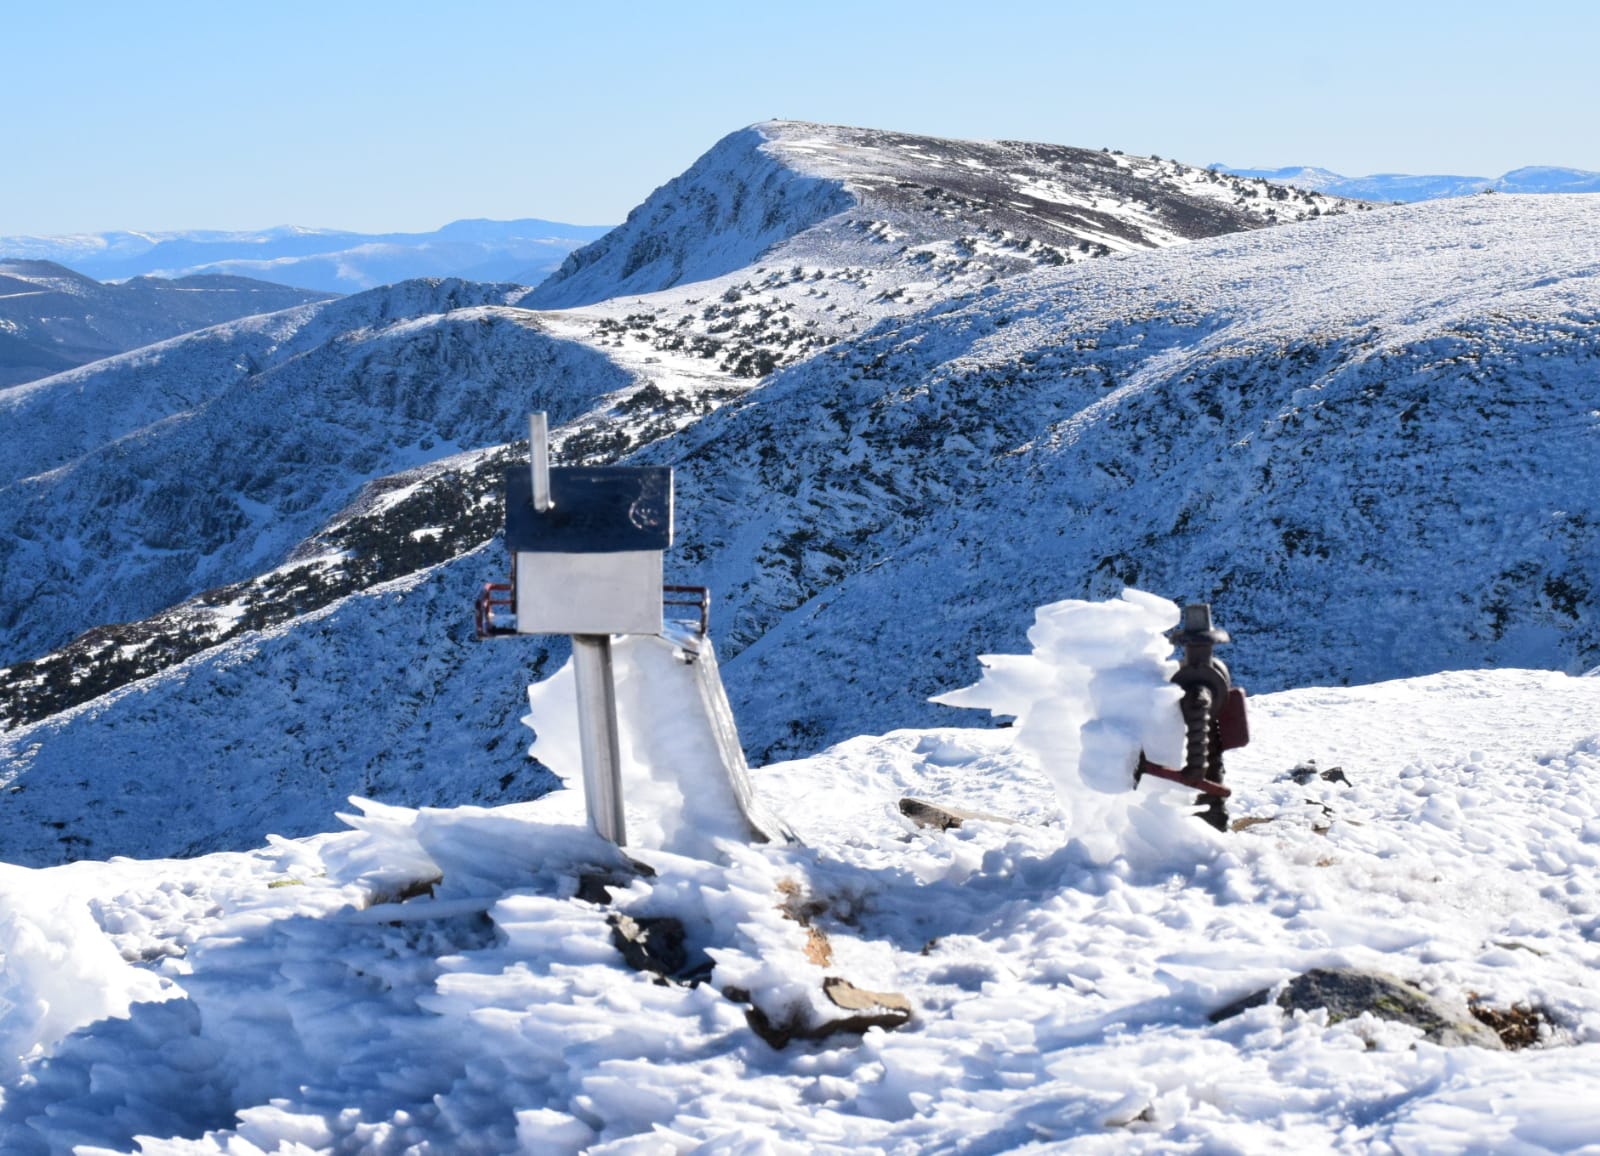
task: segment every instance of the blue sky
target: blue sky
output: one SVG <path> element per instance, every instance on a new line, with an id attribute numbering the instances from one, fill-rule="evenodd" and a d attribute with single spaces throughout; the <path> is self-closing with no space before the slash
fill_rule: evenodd
<path id="1" fill-rule="evenodd" d="M 903 2 L 466 3 L 346 0 L 188 3 L 0 0 L 0 70 L 6 93 L 0 235 L 117 229 L 254 228 L 286 223 L 375 231 L 432 229 L 456 217 L 533 217 L 610 224 L 730 130 L 771 116 L 819 120 L 971 138 L 1023 138 L 1250 167 L 1313 163 L 1352 175 L 1389 170 L 1493 175 L 1530 163 L 1600 169 L 1599 3 L 1346 3 L 1342 4 Z"/>

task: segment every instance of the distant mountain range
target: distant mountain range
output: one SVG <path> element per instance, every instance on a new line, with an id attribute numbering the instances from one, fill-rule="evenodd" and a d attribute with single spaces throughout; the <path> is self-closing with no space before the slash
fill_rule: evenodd
<path id="1" fill-rule="evenodd" d="M 1600 172 L 1549 166 L 1533 166 L 1516 169 L 1496 178 L 1450 175 L 1376 174 L 1352 178 L 1318 167 L 1290 167 L 1274 169 L 1241 169 L 1213 164 L 1212 169 L 1239 177 L 1258 178 L 1275 183 L 1352 199 L 1382 202 L 1413 202 L 1469 195 L 1485 192 L 1537 194 L 1600 192 Z"/>
<path id="2" fill-rule="evenodd" d="M 193 276 L 172 280 L 140 276 L 119 284 L 104 284 L 47 260 L 0 260 L 0 388 L 27 382 L 116 354 L 245 316 L 275 312 L 312 301 L 325 300 L 330 294 L 291 288 L 270 282 L 230 276 Z"/>
<path id="3" fill-rule="evenodd" d="M 532 219 L 509 221 L 459 220 L 432 232 L 373 234 L 286 226 L 256 231 L 112 232 L 49 237 L 0 236 L 0 258 L 54 261 L 99 280 L 119 280 L 139 276 L 180 277 L 207 273 L 244 276 L 286 285 L 343 294 L 418 277 L 441 277 L 537 284 L 559 265 L 568 252 L 605 234 L 611 226 L 582 226 Z"/>

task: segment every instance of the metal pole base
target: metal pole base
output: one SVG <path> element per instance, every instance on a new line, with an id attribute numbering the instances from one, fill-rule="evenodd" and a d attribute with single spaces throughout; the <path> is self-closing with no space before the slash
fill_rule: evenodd
<path id="1" fill-rule="evenodd" d="M 610 635 L 575 635 L 571 637 L 576 685 L 579 732 L 588 820 L 595 833 L 620 847 L 627 845 L 621 783 L 620 744 Z"/>

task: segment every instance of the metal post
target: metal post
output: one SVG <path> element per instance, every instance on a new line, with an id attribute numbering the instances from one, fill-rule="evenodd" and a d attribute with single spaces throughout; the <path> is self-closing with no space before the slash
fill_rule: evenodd
<path id="1" fill-rule="evenodd" d="M 574 635 L 571 640 L 577 693 L 579 732 L 587 810 L 590 825 L 601 836 L 619 847 L 626 843 L 621 781 L 620 745 L 610 635 Z"/>
<path id="2" fill-rule="evenodd" d="M 546 412 L 540 411 L 529 415 L 530 439 L 530 466 L 532 482 L 532 504 L 540 514 L 550 509 L 552 504 L 549 481 L 549 464 L 547 420 Z"/>

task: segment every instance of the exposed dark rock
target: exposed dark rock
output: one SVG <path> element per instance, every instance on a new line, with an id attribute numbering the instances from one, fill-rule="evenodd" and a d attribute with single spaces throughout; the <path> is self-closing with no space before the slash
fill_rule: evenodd
<path id="1" fill-rule="evenodd" d="M 1286 1011 L 1326 1009 L 1330 1025 L 1368 1013 L 1383 1019 L 1410 1024 L 1421 1029 L 1426 1039 L 1444 1046 L 1473 1045 L 1498 1050 L 1504 1047 L 1500 1037 L 1467 1014 L 1465 1008 L 1457 1008 L 1390 974 L 1352 969 L 1314 969 L 1287 982 L 1275 1002 Z M 1215 1011 L 1209 1019 L 1218 1023 L 1269 1001 L 1273 989 L 1264 989 Z"/>
<path id="2" fill-rule="evenodd" d="M 902 994 L 870 991 L 859 987 L 840 977 L 829 977 L 824 980 L 823 991 L 832 1004 L 852 1014 L 842 1019 L 828 1021 L 826 1026 L 830 1032 L 848 1031 L 863 1032 L 874 1026 L 888 1030 L 901 1026 L 910 1020 L 912 1009 L 909 1000 Z"/>
<path id="3" fill-rule="evenodd" d="M 746 1010 L 747 1021 L 756 1034 L 775 1049 L 781 1049 L 794 1040 L 821 1040 L 840 1033 L 862 1034 L 874 1026 L 891 1031 L 910 1022 L 912 1011 L 910 1000 L 898 993 L 879 993 L 860 988 L 841 977 L 829 977 L 824 980 L 823 991 L 830 1002 L 847 1014 L 808 1025 L 798 1011 L 782 1022 L 775 1021 L 757 1005 Z M 722 994 L 736 1002 L 750 1002 L 750 993 L 744 989 L 729 987 Z"/>
<path id="4" fill-rule="evenodd" d="M 1342 766 L 1336 766 L 1324 769 L 1318 767 L 1315 759 L 1311 759 L 1292 768 L 1281 777 L 1290 779 L 1300 785 L 1306 785 L 1315 779 L 1352 786 L 1351 782 L 1343 770 Z"/>
<path id="5" fill-rule="evenodd" d="M 423 896 L 433 898 L 436 888 L 443 880 L 442 874 L 436 874 L 426 878 L 420 878 L 396 884 L 384 890 L 374 892 L 370 899 L 371 905 L 394 904 L 404 903 Z"/>
<path id="6" fill-rule="evenodd" d="M 947 830 L 961 827 L 966 820 L 981 820 L 1003 822 L 1011 821 L 1003 817 L 987 813 L 965 810 L 904 796 L 899 803 L 900 812 L 919 827 Z"/>
<path id="7" fill-rule="evenodd" d="M 695 986 L 710 974 L 714 964 L 702 953 L 692 952 L 687 948 L 685 927 L 680 920 L 672 916 L 634 917 L 617 913 L 609 917 L 613 942 L 627 963 L 636 970 L 653 973 L 658 984 L 679 983 Z"/>

